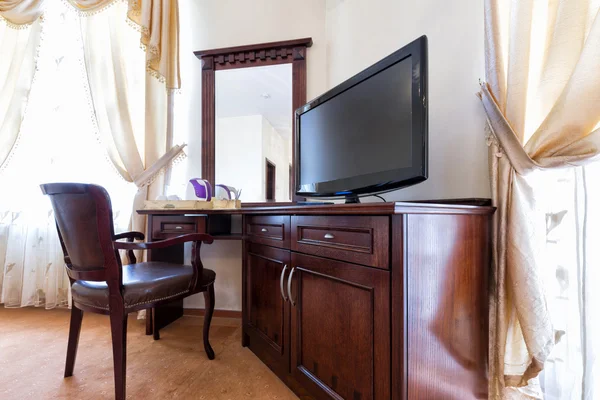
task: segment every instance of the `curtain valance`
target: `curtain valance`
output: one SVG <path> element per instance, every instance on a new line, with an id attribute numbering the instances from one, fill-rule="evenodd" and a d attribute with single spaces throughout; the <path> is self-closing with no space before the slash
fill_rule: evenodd
<path id="1" fill-rule="evenodd" d="M 157 1 L 153 0 L 129 0 L 127 17 L 141 33 L 140 43 L 146 50 L 146 65 L 149 73 L 165 83 L 167 89 L 180 89 L 178 0 Z M 0 0 L 0 16 L 12 26 L 17 28 L 29 25 L 36 21 L 43 13 L 45 0 Z M 117 1 L 127 1 L 125 0 L 67 0 L 81 15 L 93 15 L 102 11 Z"/>
<path id="2" fill-rule="evenodd" d="M 29 25 L 36 21 L 43 13 L 43 8 L 44 0 L 0 0 L 0 16 L 9 22 L 12 27 L 16 27 Z"/>

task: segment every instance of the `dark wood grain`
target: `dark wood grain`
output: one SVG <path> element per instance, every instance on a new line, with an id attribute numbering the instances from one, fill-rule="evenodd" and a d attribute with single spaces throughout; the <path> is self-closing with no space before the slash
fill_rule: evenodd
<path id="1" fill-rule="evenodd" d="M 212 236 L 206 234 L 194 233 L 188 233 L 186 234 L 178 235 L 168 239 L 150 242 L 137 242 L 139 243 L 114 241 L 113 244 L 115 249 L 122 250 L 139 250 L 160 249 L 189 242 L 199 243 L 200 242 L 211 244 L 213 240 Z"/>
<path id="2" fill-rule="evenodd" d="M 209 341 L 209 337 L 210 327 L 215 305 L 215 300 L 214 285 L 211 285 L 208 290 L 203 292 L 205 301 L 205 306 L 206 312 L 204 317 L 203 332 L 203 342 L 206 354 L 209 359 L 212 360 L 215 358 L 215 353 L 211 346 Z"/>
<path id="3" fill-rule="evenodd" d="M 207 50 L 193 52 L 202 62 L 202 176 L 215 188 L 215 71 L 219 70 L 243 68 L 282 64 L 292 64 L 292 110 L 290 110 L 290 118 L 294 119 L 294 110 L 306 103 L 306 65 L 307 49 L 312 46 L 312 38 L 300 39 Z M 295 154 L 295 143 L 292 142 L 292 154 Z"/>
<path id="4" fill-rule="evenodd" d="M 214 309 L 213 317 L 218 318 L 238 319 L 241 320 L 242 318 L 242 313 L 241 311 L 222 309 Z M 184 316 L 201 317 L 206 315 L 206 310 L 201 308 L 184 308 L 183 312 Z"/>
<path id="5" fill-rule="evenodd" d="M 249 348 L 273 370 L 279 375 L 283 375 L 289 372 L 289 303 L 283 296 L 280 286 L 281 278 L 285 279 L 291 267 L 289 251 L 248 242 L 244 266 L 246 277 L 245 288 L 244 292 L 247 317 L 243 329 L 248 338 Z"/>
<path id="6" fill-rule="evenodd" d="M 245 238 L 250 241 L 275 247 L 290 248 L 290 215 L 286 216 L 250 216 L 245 219 Z"/>
<path id="7" fill-rule="evenodd" d="M 156 215 L 152 220 L 152 224 L 149 228 L 151 233 L 152 240 L 161 240 L 177 236 L 186 233 L 206 233 L 206 217 L 188 217 L 180 215 L 164 216 Z"/>
<path id="8" fill-rule="evenodd" d="M 389 216 L 292 216 L 291 245 L 292 250 L 303 253 L 316 255 L 385 269 L 389 269 Z"/>
<path id="9" fill-rule="evenodd" d="M 487 207 L 492 206 L 492 200 L 488 198 L 456 198 L 454 199 L 432 199 L 409 201 L 416 203 L 423 203 L 446 204 L 456 204 L 463 205 L 480 206 Z"/>
<path id="10" fill-rule="evenodd" d="M 213 188 L 215 187 L 215 101 L 215 70 L 212 56 L 203 60 L 202 73 L 202 107 L 201 111 L 202 121 L 202 132 L 201 163 L 202 177 L 210 182 Z"/>
<path id="11" fill-rule="evenodd" d="M 127 314 L 122 309 L 111 312 L 110 317 L 112 344 L 114 369 L 115 389 L 115 400 L 126 400 L 126 366 L 127 322 Z"/>
<path id="12" fill-rule="evenodd" d="M 242 203 L 242 208 L 238 209 L 188 210 L 183 209 L 175 210 L 137 210 L 138 214 L 153 215 L 201 215 L 224 214 L 238 215 L 243 214 L 256 215 L 267 214 L 310 215 L 383 215 L 406 214 L 448 214 L 452 215 L 459 214 L 493 214 L 496 208 L 489 206 L 478 206 L 458 204 L 452 204 L 397 202 L 375 203 L 343 204 L 319 205 L 294 205 L 290 203 L 270 205 L 266 204 L 259 206 L 254 203 L 250 207 Z"/>
<path id="13" fill-rule="evenodd" d="M 408 215 L 406 228 L 407 242 L 407 263 L 405 267 L 408 283 L 406 299 L 407 307 L 407 345 L 408 351 L 407 386 L 409 399 L 445 399 L 452 400 L 487 399 L 486 361 L 487 357 L 487 277 L 489 266 L 490 232 L 490 220 L 489 216 Z"/>
<path id="14" fill-rule="evenodd" d="M 124 232 L 113 236 L 113 240 L 127 239 L 127 241 L 132 242 L 137 239 L 142 241 L 145 239 L 145 235 L 140 232 L 136 232 Z M 134 264 L 138 261 L 133 250 L 129 250 L 127 253 L 127 256 L 129 264 Z"/>
<path id="15" fill-rule="evenodd" d="M 194 54 L 197 58 L 201 59 L 207 56 L 214 56 L 236 54 L 250 52 L 258 52 L 272 49 L 302 47 L 311 47 L 313 43 L 311 38 L 300 38 L 302 39 L 297 39 L 264 43 L 223 48 L 207 50 L 195 51 Z"/>
<path id="16" fill-rule="evenodd" d="M 247 347 L 249 343 L 249 337 L 246 331 L 246 327 L 248 323 L 248 305 L 246 299 L 247 295 L 246 291 L 248 279 L 246 266 L 248 261 L 247 256 L 250 244 L 247 240 L 243 240 L 242 243 L 242 337 L 241 341 L 242 347 Z M 247 216 L 242 216 L 242 234 L 245 238 L 246 232 Z"/>
<path id="17" fill-rule="evenodd" d="M 69 333 L 67 352 L 64 377 L 69 377 L 73 375 L 74 366 L 76 358 L 82 322 L 83 316 L 83 311 L 72 305 Z"/>
<path id="18" fill-rule="evenodd" d="M 390 399 L 390 287 L 389 272 L 316 257 L 292 253 L 293 283 L 292 297 L 296 304 L 292 306 L 291 354 L 292 374 L 317 399 L 339 398 L 344 399 Z"/>
<path id="19" fill-rule="evenodd" d="M 407 399 L 406 373 L 407 369 L 407 330 L 406 293 L 408 284 L 404 270 L 406 263 L 406 241 L 408 237 L 405 231 L 407 215 L 392 215 L 391 244 L 391 326 L 392 331 L 391 344 L 392 353 L 391 356 L 391 400 L 403 400 Z"/>
<path id="20" fill-rule="evenodd" d="M 294 84 L 292 95 L 292 107 L 291 114 L 295 119 L 295 111 L 306 103 L 307 99 L 307 78 L 306 55 L 306 49 L 299 48 L 296 51 L 293 62 L 292 69 L 293 82 Z M 294 138 L 292 145 L 292 166 L 295 166 L 297 162 L 296 155 L 297 138 L 296 135 L 296 124 L 293 120 L 292 127 L 292 138 Z M 296 174 L 291 174 L 291 183 L 293 190 L 293 195 L 292 200 L 297 201 L 304 200 L 304 198 L 295 194 L 296 182 Z"/>

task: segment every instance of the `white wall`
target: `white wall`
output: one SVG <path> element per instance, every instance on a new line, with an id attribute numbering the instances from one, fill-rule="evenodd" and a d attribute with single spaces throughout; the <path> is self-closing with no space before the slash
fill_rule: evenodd
<path id="1" fill-rule="evenodd" d="M 188 158 L 173 168 L 171 187 L 179 188 L 177 194 L 183 195 L 188 178 L 201 176 L 201 62 L 193 55 L 193 51 L 207 49 L 311 37 L 314 43 L 307 56 L 307 95 L 309 99 L 317 96 L 326 89 L 326 55 L 325 0 L 218 0 L 188 0 L 179 2 L 180 12 L 180 52 L 182 89 L 175 99 L 174 143 L 187 143 Z M 241 310 L 241 243 L 237 241 L 216 241 L 211 245 L 202 247 L 203 264 L 208 268 L 214 269 L 217 273 L 216 288 L 216 309 Z M 190 308 L 203 307 L 203 297 L 196 295 L 185 300 L 184 305 Z M 184 196 L 193 200 L 193 191 L 188 187 Z M 186 260 L 189 261 L 189 249 L 186 249 Z"/>
<path id="2" fill-rule="evenodd" d="M 284 139 L 273 127 L 266 118 L 262 117 L 262 144 L 263 160 L 266 158 L 275 165 L 276 176 L 275 181 L 276 186 L 275 191 L 275 201 L 282 202 L 291 201 L 289 194 L 289 167 L 290 163 L 288 139 Z M 263 174 L 263 181 L 265 178 L 265 174 Z M 262 186 L 265 187 L 264 181 Z"/>
<path id="3" fill-rule="evenodd" d="M 478 90 L 478 78 L 484 78 L 484 37 L 483 2 L 468 0 L 443 1 L 437 0 L 327 0 L 326 22 L 327 28 L 327 53 L 328 87 L 333 87 L 422 35 L 428 35 L 429 90 L 429 179 L 423 183 L 384 195 L 387 200 L 399 200 L 474 197 L 490 197 L 487 157 L 484 130 L 485 118 L 480 103 L 475 94 Z"/>
<path id="4" fill-rule="evenodd" d="M 248 116 L 222 118 L 217 118 L 215 133 L 215 157 L 216 161 L 215 172 L 215 180 L 217 184 L 226 184 L 242 190 L 245 201 L 264 201 L 264 185 L 257 184 L 259 178 L 264 175 L 264 162 L 261 157 L 263 149 L 263 124 L 264 118 L 260 115 Z"/>

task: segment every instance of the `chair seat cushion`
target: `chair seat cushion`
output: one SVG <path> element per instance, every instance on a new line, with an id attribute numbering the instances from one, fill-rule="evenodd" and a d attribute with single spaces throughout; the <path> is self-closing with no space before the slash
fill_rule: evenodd
<path id="1" fill-rule="evenodd" d="M 181 265 L 163 262 L 144 262 L 123 266 L 123 293 L 126 310 L 143 305 L 180 296 L 187 293 L 193 294 L 188 290 L 193 273 L 192 267 L 187 265 Z M 87 306 L 105 310 L 109 310 L 109 293 L 106 282 L 77 281 L 72 284 L 72 297 L 75 302 Z M 216 274 L 212 270 L 204 268 L 199 286 L 202 287 L 214 282 Z"/>

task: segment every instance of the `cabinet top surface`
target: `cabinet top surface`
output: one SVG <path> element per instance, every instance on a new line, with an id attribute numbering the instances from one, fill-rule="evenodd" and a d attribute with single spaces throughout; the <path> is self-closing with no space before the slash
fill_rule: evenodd
<path id="1" fill-rule="evenodd" d="M 380 203 L 340 204 L 318 205 L 298 205 L 294 203 L 261 203 L 242 203 L 242 209 L 214 209 L 210 210 L 184 209 L 145 209 L 137 210 L 138 214 L 151 215 L 194 215 L 237 214 L 254 215 L 267 214 L 312 215 L 383 215 L 406 214 L 493 214 L 496 208 L 488 205 L 447 204 L 431 202 L 382 202 Z"/>

